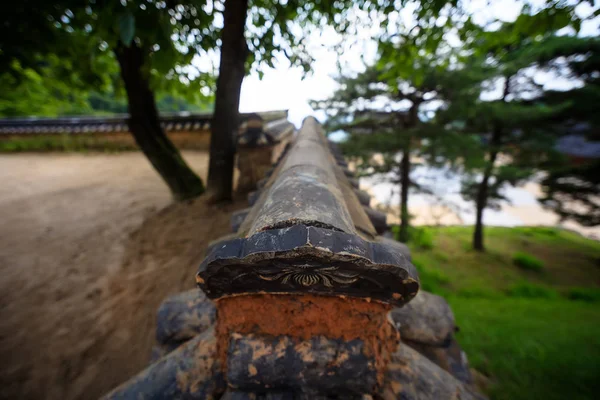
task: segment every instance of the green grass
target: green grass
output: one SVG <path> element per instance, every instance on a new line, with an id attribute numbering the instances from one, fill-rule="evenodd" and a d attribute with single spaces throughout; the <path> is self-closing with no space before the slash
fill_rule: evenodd
<path id="1" fill-rule="evenodd" d="M 428 229 L 433 238 L 431 248 L 427 249 L 414 243 L 409 243 L 415 265 L 420 274 L 423 288 L 446 297 L 452 306 L 460 329 L 457 338 L 469 356 L 472 367 L 489 377 L 492 383 L 488 389 L 491 399 L 592 399 L 600 390 L 600 270 L 600 243 L 566 231 L 543 227 L 486 228 L 486 253 L 473 252 L 470 246 L 472 227 L 442 227 Z M 532 270 L 515 265 L 513 257 L 517 253 L 522 253 L 542 264 L 542 270 Z"/>
<path id="2" fill-rule="evenodd" d="M 554 289 L 547 287 L 543 285 L 535 284 L 530 283 L 526 281 L 524 281 L 511 286 L 507 291 L 507 295 L 511 297 L 528 298 L 551 299 L 556 299 L 559 297 L 559 293 Z"/>
<path id="3" fill-rule="evenodd" d="M 460 327 L 457 337 L 468 356 L 472 367 L 491 378 L 492 382 L 488 395 L 493 399 L 504 400 L 533 399 L 558 400 L 593 399 L 600 391 L 600 314 L 597 304 L 584 304 L 560 300 L 507 298 L 501 300 L 448 297 Z"/>
<path id="4" fill-rule="evenodd" d="M 29 152 L 83 152 L 91 150 L 98 151 L 115 152 L 131 150 L 136 150 L 135 146 L 122 143 L 111 142 L 98 137 L 81 135 L 72 135 L 62 134 L 60 135 L 49 135 L 31 136 L 15 137 L 0 140 L 0 153 Z"/>

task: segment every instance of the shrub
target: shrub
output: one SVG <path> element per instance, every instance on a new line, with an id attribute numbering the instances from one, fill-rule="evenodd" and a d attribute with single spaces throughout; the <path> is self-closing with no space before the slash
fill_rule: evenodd
<path id="1" fill-rule="evenodd" d="M 521 252 L 516 252 L 513 257 L 513 263 L 519 267 L 526 270 L 537 271 L 541 271 L 544 266 L 543 262 L 537 258 L 529 254 Z"/>
<path id="2" fill-rule="evenodd" d="M 419 228 L 412 228 L 409 233 L 409 243 L 411 243 L 416 247 L 427 250 L 433 248 L 433 240 L 434 236 L 432 230 L 426 227 Z"/>
<path id="3" fill-rule="evenodd" d="M 589 302 L 591 303 L 600 301 L 600 288 L 571 288 L 566 294 L 567 298 L 571 300 Z"/>
<path id="4" fill-rule="evenodd" d="M 521 282 L 514 285 L 508 289 L 507 294 L 512 297 L 525 298 L 535 298 L 554 299 L 558 298 L 558 292 L 555 290 L 547 287 L 526 282 Z"/>
<path id="5" fill-rule="evenodd" d="M 393 235 L 394 240 L 399 241 L 400 226 L 396 225 L 391 225 L 390 228 Z"/>
<path id="6" fill-rule="evenodd" d="M 63 134 L 61 135 L 35 136 L 27 136 L 10 138 L 0 140 L 0 153 L 11 152 L 48 152 L 52 151 L 65 152 L 84 152 L 88 150 L 108 151 L 113 152 L 131 150 L 135 150 L 136 146 L 125 143 L 115 143 L 91 136 L 84 136 Z"/>

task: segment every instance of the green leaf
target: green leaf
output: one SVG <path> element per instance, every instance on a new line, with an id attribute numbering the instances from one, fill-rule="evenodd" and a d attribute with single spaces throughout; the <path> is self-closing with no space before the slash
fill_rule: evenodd
<path id="1" fill-rule="evenodd" d="M 119 28 L 120 40 L 126 47 L 130 46 L 133 40 L 135 33 L 135 18 L 131 12 L 127 12 L 120 15 L 118 20 Z"/>

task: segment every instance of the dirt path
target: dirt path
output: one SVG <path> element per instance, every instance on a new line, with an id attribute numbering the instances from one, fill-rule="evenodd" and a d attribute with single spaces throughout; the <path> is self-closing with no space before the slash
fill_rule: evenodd
<path id="1" fill-rule="evenodd" d="M 242 201 L 226 206 L 208 206 L 201 200 L 185 204 L 171 205 L 170 196 L 165 186 L 144 158 L 138 152 L 114 155 L 0 155 L 0 331 L 0 398 L 63 399 L 93 399 L 144 367 L 148 360 L 153 337 L 154 314 L 157 306 L 166 295 L 193 287 L 193 273 L 202 257 L 206 243 L 228 232 L 230 211 L 244 206 Z M 205 153 L 188 152 L 183 155 L 195 170 L 205 179 L 208 158 Z"/>

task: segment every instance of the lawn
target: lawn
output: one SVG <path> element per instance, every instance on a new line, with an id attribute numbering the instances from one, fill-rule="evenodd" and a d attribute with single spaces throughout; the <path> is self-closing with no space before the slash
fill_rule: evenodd
<path id="1" fill-rule="evenodd" d="M 600 393 L 600 242 L 586 239 L 574 233 L 546 227 L 490 228 L 486 230 L 487 251 L 481 254 L 470 249 L 471 227 L 439 227 L 420 232 L 416 241 L 410 244 L 414 262 L 420 273 L 423 288 L 446 297 L 452 306 L 460 329 L 457 338 L 469 356 L 471 366 L 489 378 L 491 383 L 486 390 L 492 399 L 593 399 Z"/>

